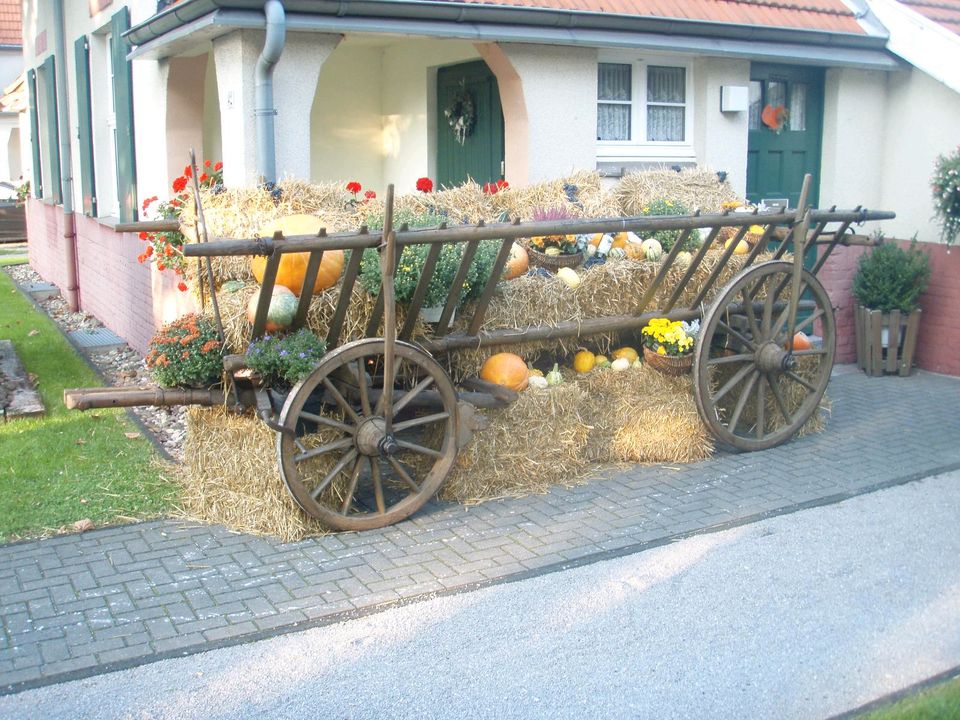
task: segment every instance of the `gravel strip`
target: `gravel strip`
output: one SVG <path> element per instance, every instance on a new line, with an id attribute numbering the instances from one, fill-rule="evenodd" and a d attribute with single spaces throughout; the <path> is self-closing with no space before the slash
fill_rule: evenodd
<path id="1" fill-rule="evenodd" d="M 128 345 L 121 349 L 89 354 L 88 358 L 104 378 L 108 385 L 121 386 L 150 387 L 154 385 L 142 356 Z M 182 447 L 185 434 L 185 419 L 186 411 L 184 407 L 161 408 L 146 406 L 131 409 L 169 454 L 179 463 L 182 459 Z M 93 316 L 83 312 L 71 312 L 65 300 L 58 296 L 37 302 L 39 305 L 64 333 L 80 330 L 90 330 L 104 327 L 102 323 Z M 28 264 L 9 266 L 4 269 L 19 286 L 44 281 Z"/>

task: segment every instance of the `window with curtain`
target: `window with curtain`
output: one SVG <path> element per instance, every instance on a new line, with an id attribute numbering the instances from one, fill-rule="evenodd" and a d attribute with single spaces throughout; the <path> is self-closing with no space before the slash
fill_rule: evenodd
<path id="1" fill-rule="evenodd" d="M 640 148 L 647 143 L 689 143 L 687 123 L 689 116 L 687 67 L 650 64 L 636 61 L 631 63 L 603 62 L 598 63 L 597 122 L 597 141 L 602 142 L 631 143 Z M 640 150 L 628 151 L 638 155 Z"/>

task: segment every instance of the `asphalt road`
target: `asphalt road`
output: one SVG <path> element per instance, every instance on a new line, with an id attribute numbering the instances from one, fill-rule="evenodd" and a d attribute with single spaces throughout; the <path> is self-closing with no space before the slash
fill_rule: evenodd
<path id="1" fill-rule="evenodd" d="M 633 556 L 405 607 L 333 626 L 0 698 L 0 718 L 274 718 L 805 718 L 826 718 L 960 665 L 960 473 L 949 474 L 723 532 L 698 536 Z"/>

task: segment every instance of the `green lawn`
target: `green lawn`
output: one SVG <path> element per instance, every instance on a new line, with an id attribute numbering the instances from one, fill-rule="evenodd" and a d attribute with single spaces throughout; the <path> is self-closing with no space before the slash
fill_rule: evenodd
<path id="1" fill-rule="evenodd" d="M 960 676 L 924 689 L 888 705 L 859 716 L 857 720 L 960 720 Z"/>
<path id="2" fill-rule="evenodd" d="M 0 271 L 0 339 L 10 339 L 27 371 L 33 374 L 47 410 L 45 418 L 0 421 L 0 540 L 40 535 L 87 517 L 99 525 L 164 514 L 175 500 L 174 488 L 153 448 L 121 410 L 102 410 L 83 413 L 67 410 L 62 402 L 63 388 L 99 386 L 103 383 L 75 352 L 50 319 L 36 310 L 20 293 L 6 274 Z M 136 438 L 127 437 L 126 433 L 137 434 Z"/>

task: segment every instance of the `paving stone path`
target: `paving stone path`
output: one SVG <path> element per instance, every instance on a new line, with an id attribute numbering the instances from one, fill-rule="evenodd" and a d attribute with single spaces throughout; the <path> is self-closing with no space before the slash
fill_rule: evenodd
<path id="1" fill-rule="evenodd" d="M 251 640 L 369 612 L 383 605 L 515 579 L 642 550 L 687 534 L 791 511 L 960 467 L 960 379 L 921 373 L 909 378 L 869 378 L 846 366 L 835 375 L 829 390 L 833 407 L 827 430 L 761 453 L 721 455 L 705 462 L 678 466 L 640 466 L 608 472 L 575 489 L 556 488 L 546 495 L 492 502 L 470 508 L 448 503 L 432 503 L 411 519 L 386 529 L 328 536 L 287 544 L 203 525 L 156 521 L 0 547 L 0 694 Z"/>

